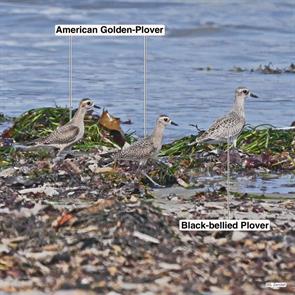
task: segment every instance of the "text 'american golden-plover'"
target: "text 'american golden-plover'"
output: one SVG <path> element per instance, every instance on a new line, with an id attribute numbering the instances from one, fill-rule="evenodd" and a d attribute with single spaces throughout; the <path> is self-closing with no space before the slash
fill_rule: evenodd
<path id="1" fill-rule="evenodd" d="M 69 122 L 64 125 L 59 127 L 55 130 L 48 136 L 44 138 L 37 139 L 34 143 L 34 147 L 53 147 L 59 149 L 57 157 L 61 155 L 61 154 L 65 149 L 70 147 L 77 142 L 83 138 L 84 134 L 84 118 L 86 114 L 89 110 L 93 109 L 93 107 L 100 108 L 94 104 L 92 100 L 88 98 L 85 98 L 80 101 L 78 109 L 73 117 Z"/>
<path id="2" fill-rule="evenodd" d="M 216 120 L 209 128 L 209 129 L 196 139 L 196 141 L 189 145 L 201 143 L 223 143 L 228 141 L 233 142 L 235 148 L 237 139 L 237 138 L 243 129 L 246 123 L 245 116 L 245 110 L 244 108 L 245 98 L 249 96 L 256 98 L 259 97 L 254 94 L 248 89 L 244 87 L 238 87 L 235 91 L 235 98 L 232 110 L 224 116 Z"/>

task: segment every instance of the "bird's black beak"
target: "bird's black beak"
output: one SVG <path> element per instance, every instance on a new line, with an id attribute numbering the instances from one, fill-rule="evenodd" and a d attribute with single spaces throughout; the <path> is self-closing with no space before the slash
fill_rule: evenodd
<path id="1" fill-rule="evenodd" d="M 93 107 L 97 109 L 101 109 L 102 108 L 96 105 L 93 105 Z"/>
<path id="2" fill-rule="evenodd" d="M 258 96 L 252 93 L 250 93 L 250 96 L 254 98 L 258 98 Z"/>
<path id="3" fill-rule="evenodd" d="M 176 122 L 171 121 L 171 125 L 178 126 L 178 124 L 174 123 Z"/>

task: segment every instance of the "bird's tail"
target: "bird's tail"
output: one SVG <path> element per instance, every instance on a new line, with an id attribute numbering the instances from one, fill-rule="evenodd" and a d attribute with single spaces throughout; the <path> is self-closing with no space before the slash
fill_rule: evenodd
<path id="1" fill-rule="evenodd" d="M 14 148 L 22 150 L 28 150 L 35 149 L 36 147 L 31 145 L 27 145 L 15 143 L 15 144 L 12 145 Z"/>
<path id="2" fill-rule="evenodd" d="M 217 141 L 213 138 L 207 136 L 207 134 L 203 134 L 196 138 L 196 140 L 194 142 L 189 144 L 189 146 L 192 146 L 198 144 L 202 144 L 215 143 L 219 141 Z"/>
<path id="3" fill-rule="evenodd" d="M 124 149 L 130 146 L 130 144 L 126 142 L 122 148 L 123 149 L 113 149 L 106 152 L 103 152 L 99 154 L 101 157 L 106 158 L 111 158 L 116 161 L 117 160 L 120 158 L 121 152 Z"/>
<path id="4" fill-rule="evenodd" d="M 194 145 L 203 143 L 209 140 L 210 140 L 203 132 L 201 135 L 196 138 L 194 142 L 189 144 L 189 146 L 193 146 Z"/>
<path id="5" fill-rule="evenodd" d="M 102 152 L 98 155 L 101 156 L 103 158 L 113 158 L 119 150 L 118 149 L 114 149 L 109 151 L 103 152 Z"/>
<path id="6" fill-rule="evenodd" d="M 33 139 L 33 140 L 23 143 L 25 144 L 17 143 L 13 143 L 13 145 L 15 148 L 24 149 L 28 149 L 38 146 L 36 145 L 40 145 L 41 142 L 40 141 L 39 143 L 40 139 Z"/>
<path id="7" fill-rule="evenodd" d="M 120 153 L 120 150 L 116 149 L 113 149 L 113 150 L 105 152 L 100 153 L 99 156 L 102 158 L 101 161 L 104 167 L 108 167 L 117 162 L 118 158 L 118 154 Z"/>
<path id="8" fill-rule="evenodd" d="M 23 144 L 16 143 L 12 145 L 16 150 L 31 151 L 38 150 L 36 149 L 42 148 L 51 149 L 53 148 L 54 150 L 54 147 L 46 145 L 39 144 L 37 145 L 33 143 L 32 145 L 31 143 Z"/>
<path id="9" fill-rule="evenodd" d="M 191 143 L 187 145 L 190 146 L 196 145 L 200 143 L 197 137 L 195 140 L 196 141 L 194 141 Z"/>

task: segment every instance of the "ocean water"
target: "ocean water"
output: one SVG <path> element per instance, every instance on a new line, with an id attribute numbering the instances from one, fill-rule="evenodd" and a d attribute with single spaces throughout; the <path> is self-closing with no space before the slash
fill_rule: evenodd
<path id="1" fill-rule="evenodd" d="M 8 115 L 16 116 L 31 108 L 57 105 L 66 106 L 68 102 L 68 38 L 54 36 L 54 24 L 128 24 L 163 24 L 167 25 L 165 37 L 148 37 L 148 125 L 151 130 L 157 115 L 164 113 L 170 115 L 175 122 L 179 123 L 179 127 L 168 127 L 166 134 L 166 141 L 194 133 L 195 129 L 188 125 L 197 123 L 200 128 L 206 128 L 217 117 L 227 112 L 233 101 L 234 90 L 238 85 L 246 86 L 260 97 L 256 99 L 249 99 L 246 104 L 248 123 L 253 124 L 269 123 L 278 126 L 288 126 L 295 118 L 294 97 L 295 74 L 268 75 L 255 72 L 234 72 L 230 70 L 236 66 L 248 69 L 271 63 L 276 67 L 284 68 L 294 62 L 295 34 L 295 2 L 291 0 L 233 1 L 174 1 L 97 1 L 93 0 L 77 1 L 36 1 L 32 0 L 22 1 L 0 1 L 0 111 Z M 81 98 L 90 97 L 98 104 L 123 120 L 132 119 L 132 126 L 123 126 L 125 130 L 135 130 L 140 137 L 143 133 L 143 37 L 73 37 L 73 96 L 75 106 Z M 199 71 L 204 67 L 212 67 L 211 71 Z"/>

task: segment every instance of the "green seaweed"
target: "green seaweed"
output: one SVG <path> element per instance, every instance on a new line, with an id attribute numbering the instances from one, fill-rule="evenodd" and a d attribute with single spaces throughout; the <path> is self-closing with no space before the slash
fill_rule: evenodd
<path id="1" fill-rule="evenodd" d="M 69 110 L 64 108 L 43 108 L 33 109 L 26 112 L 16 119 L 10 131 L 10 136 L 17 142 L 27 142 L 35 139 L 41 137 L 47 136 L 55 129 L 60 125 L 65 124 L 69 119 Z"/>
<path id="2" fill-rule="evenodd" d="M 10 166 L 14 161 L 13 155 L 14 149 L 13 147 L 0 147 L 0 167 L 3 168 Z"/>
<path id="3" fill-rule="evenodd" d="M 42 108 L 29 110 L 16 119 L 11 129 L 4 135 L 13 138 L 15 142 L 26 144 L 35 139 L 49 135 L 54 130 L 59 126 L 65 124 L 69 119 L 69 109 L 57 107 L 55 108 Z M 244 130 L 239 137 L 237 143 L 239 150 L 248 154 L 258 155 L 264 152 L 269 152 L 273 154 L 279 154 L 285 151 L 293 151 L 293 146 L 294 130 L 277 130 L 271 125 L 260 125 L 255 127 L 246 126 Z M 177 140 L 169 144 L 163 146 L 160 156 L 166 156 L 174 159 L 173 167 L 169 170 L 175 170 L 180 161 L 188 161 L 188 166 L 192 163 L 196 161 L 196 153 L 206 152 L 216 148 L 216 146 L 204 144 L 190 146 L 189 144 L 195 141 L 196 136 L 192 135 Z M 83 139 L 72 148 L 84 151 L 88 151 L 102 146 L 111 148 L 118 147 L 107 135 L 108 133 L 99 125 L 97 116 L 90 115 L 85 117 L 85 134 Z M 18 154 L 27 154 L 24 151 L 20 152 L 11 147 L 0 147 L 0 167 L 6 166 L 16 161 Z M 31 154 L 30 152 L 29 157 L 40 158 L 44 158 L 45 154 L 42 151 Z M 126 135 L 127 142 L 133 142 L 134 138 L 132 133 Z M 219 144 L 218 149 L 225 151 L 227 148 L 227 144 Z M 173 173 L 175 171 L 169 171 L 168 175 Z M 160 178 L 166 178 L 162 174 Z"/>
<path id="4" fill-rule="evenodd" d="M 239 137 L 237 144 L 238 146 L 243 152 L 253 154 L 260 154 L 265 151 L 268 150 L 274 153 L 280 153 L 284 151 L 292 150 L 292 142 L 294 138 L 294 130 L 279 130 L 275 129 L 270 125 L 260 125 L 255 127 L 247 127 Z"/>
<path id="5" fill-rule="evenodd" d="M 44 108 L 32 109 L 24 113 L 14 121 L 13 125 L 5 135 L 13 139 L 17 144 L 28 144 L 38 138 L 47 136 L 59 126 L 63 125 L 69 121 L 69 109 L 57 107 L 56 108 L 48 107 Z M 105 146 L 111 148 L 118 147 L 106 134 L 108 133 L 98 123 L 98 116 L 87 115 L 85 119 L 85 134 L 83 140 L 73 146 L 74 149 L 88 151 L 94 148 Z M 25 154 L 25 156 L 42 159 L 44 158 L 44 149 L 40 149 L 33 152 L 23 151 L 21 152 L 12 147 L 1 147 L 0 152 L 0 167 L 5 167 L 15 162 L 18 155 Z M 131 142 L 134 140 L 131 133 L 125 135 L 127 142 Z"/>
<path id="6" fill-rule="evenodd" d="M 264 125 L 260 125 L 255 127 L 247 126 L 238 138 L 237 145 L 238 149 L 245 153 L 252 154 L 261 154 L 262 152 L 269 151 L 273 153 L 281 153 L 284 151 L 291 151 L 293 146 L 292 142 L 294 138 L 294 130 L 280 130 L 274 129 L 273 125 Z M 198 144 L 200 145 L 189 146 L 196 138 L 196 136 L 188 136 L 175 141 L 170 144 L 164 145 L 162 150 L 160 156 L 180 156 L 187 158 L 192 154 L 206 150 L 212 149 L 212 145 Z M 227 144 L 219 144 L 218 148 L 225 151 L 227 148 Z"/>
<path id="7" fill-rule="evenodd" d="M 22 142 L 27 143 L 37 138 L 44 137 L 48 135 L 59 126 L 63 125 L 69 121 L 69 110 L 64 108 L 42 108 L 30 110 L 16 119 L 10 131 L 10 136 L 17 142 Z M 117 145 L 103 135 L 103 128 L 99 126 L 98 121 L 96 116 L 90 116 L 85 117 L 85 134 L 83 140 L 73 147 L 84 150 L 88 150 L 95 147 L 101 146 L 113 147 Z M 130 135 L 127 135 L 127 141 L 130 140 Z"/>

